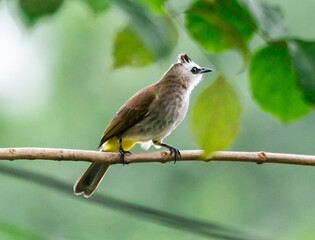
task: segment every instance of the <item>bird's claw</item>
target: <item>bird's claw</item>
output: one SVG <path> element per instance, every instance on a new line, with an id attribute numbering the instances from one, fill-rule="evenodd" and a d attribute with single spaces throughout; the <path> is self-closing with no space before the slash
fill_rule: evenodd
<path id="1" fill-rule="evenodd" d="M 170 150 L 170 155 L 171 157 L 174 153 L 174 165 L 176 163 L 177 159 L 180 159 L 181 158 L 181 154 L 179 150 L 173 147 L 172 147 L 168 150 Z"/>
<path id="2" fill-rule="evenodd" d="M 131 155 L 131 152 L 129 151 L 125 151 L 121 148 L 119 148 L 118 152 L 120 159 L 123 163 L 123 165 L 127 164 L 125 161 L 125 155 L 127 155 L 127 156 Z"/>

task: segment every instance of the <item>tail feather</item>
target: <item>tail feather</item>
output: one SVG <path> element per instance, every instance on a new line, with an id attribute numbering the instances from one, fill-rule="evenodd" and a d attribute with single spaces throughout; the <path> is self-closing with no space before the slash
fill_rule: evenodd
<path id="1" fill-rule="evenodd" d="M 83 175 L 79 177 L 74 185 L 74 194 L 79 195 L 83 194 L 86 198 L 90 197 L 93 193 L 102 180 L 110 165 L 105 163 L 92 163 L 89 167 L 83 174 Z M 106 152 L 114 152 L 118 153 L 119 145 L 120 147 L 119 139 L 116 137 L 112 137 L 104 143 L 101 150 L 99 151 Z M 125 151 L 127 151 L 133 147 L 136 143 L 136 141 L 125 141 L 125 140 L 122 142 L 122 146 Z"/>
<path id="2" fill-rule="evenodd" d="M 74 192 L 77 196 L 82 194 L 87 198 L 91 196 L 99 184 L 102 180 L 110 165 L 102 163 L 92 163 L 89 167 L 83 174 L 83 175 L 79 177 L 74 185 Z"/>

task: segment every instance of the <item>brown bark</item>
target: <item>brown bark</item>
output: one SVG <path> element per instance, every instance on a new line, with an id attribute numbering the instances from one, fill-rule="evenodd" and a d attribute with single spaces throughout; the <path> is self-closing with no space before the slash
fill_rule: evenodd
<path id="1" fill-rule="evenodd" d="M 265 163 L 272 163 L 287 164 L 302 165 L 315 166 L 315 156 L 311 155 L 288 154 L 284 153 L 254 152 L 245 152 L 223 151 L 214 152 L 208 156 L 204 156 L 202 150 L 183 150 L 181 153 L 181 159 L 176 160 L 179 162 L 182 161 L 218 161 L 241 162 L 251 162 L 260 164 Z M 117 153 L 113 153 L 83 150 L 64 149 L 42 148 L 0 148 L 0 159 L 5 160 L 21 160 L 25 159 L 32 160 L 38 159 L 45 160 L 70 161 L 104 162 L 111 164 L 117 164 L 122 163 Z M 173 157 L 167 152 L 163 151 L 161 152 L 155 152 L 135 153 L 125 157 L 126 163 L 136 163 L 157 162 L 164 163 L 173 161 Z"/>

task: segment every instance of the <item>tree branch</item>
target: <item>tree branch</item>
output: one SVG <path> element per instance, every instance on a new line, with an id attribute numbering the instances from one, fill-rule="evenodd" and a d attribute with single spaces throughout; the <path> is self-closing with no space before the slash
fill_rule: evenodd
<path id="1" fill-rule="evenodd" d="M 31 160 L 38 159 L 46 160 L 69 161 L 101 162 L 111 164 L 117 164 L 122 163 L 117 153 L 102 152 L 83 150 L 64 149 L 44 148 L 0 148 L 0 159 L 5 160 L 10 160 L 27 159 Z M 285 164 L 302 165 L 315 166 L 315 156 L 311 155 L 288 154 L 280 153 L 258 152 L 245 152 L 223 151 L 215 152 L 207 156 L 203 156 L 203 151 L 199 150 L 183 150 L 181 153 L 181 158 L 176 161 L 219 161 L 242 162 L 251 162 L 259 164 L 266 163 L 274 163 Z M 157 162 L 164 163 L 173 161 L 173 157 L 167 152 L 163 151 L 161 152 L 134 153 L 124 159 L 126 163 L 138 163 Z"/>

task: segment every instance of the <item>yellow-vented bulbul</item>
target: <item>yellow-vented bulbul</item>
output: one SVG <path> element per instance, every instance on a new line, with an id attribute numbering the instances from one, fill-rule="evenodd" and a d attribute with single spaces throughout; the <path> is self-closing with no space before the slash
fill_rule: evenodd
<path id="1" fill-rule="evenodd" d="M 177 62 L 170 67 L 158 82 L 141 90 L 129 99 L 119 110 L 106 129 L 101 139 L 99 146 L 103 152 L 118 152 L 123 162 L 125 154 L 137 143 L 141 143 L 144 148 L 148 149 L 152 144 L 159 147 L 164 147 L 168 148 L 175 161 L 180 157 L 180 150 L 162 142 L 164 138 L 172 132 L 184 118 L 188 109 L 190 94 L 193 89 L 201 80 L 203 73 L 211 72 L 212 70 L 208 68 L 202 68 L 195 63 L 185 54 L 179 54 Z M 85 197 L 90 197 L 103 178 L 110 165 L 103 163 L 92 163 L 90 166 L 76 182 L 74 186 L 74 192 L 77 196 L 83 193 Z"/>

